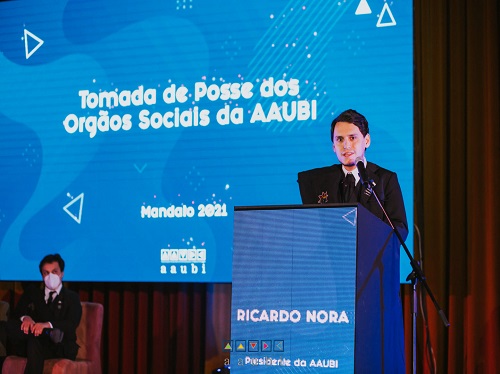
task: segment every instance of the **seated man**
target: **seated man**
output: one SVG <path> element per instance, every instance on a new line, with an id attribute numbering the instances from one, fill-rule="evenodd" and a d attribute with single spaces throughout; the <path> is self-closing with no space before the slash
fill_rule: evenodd
<path id="1" fill-rule="evenodd" d="M 66 358 L 75 360 L 79 348 L 76 342 L 76 331 L 82 315 L 82 309 L 78 294 L 63 287 L 62 280 L 64 273 L 64 261 L 59 254 L 52 254 L 44 257 L 40 263 L 39 267 L 44 283 L 44 287 L 32 287 L 25 290 L 7 324 L 7 333 L 10 349 L 9 354 L 27 357 L 27 364 L 25 373 L 42 373 L 45 358 Z"/>

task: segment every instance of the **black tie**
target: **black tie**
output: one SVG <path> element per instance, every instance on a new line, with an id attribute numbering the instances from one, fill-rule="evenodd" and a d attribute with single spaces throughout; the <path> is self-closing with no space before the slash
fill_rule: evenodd
<path id="1" fill-rule="evenodd" d="M 355 179 L 352 173 L 348 173 L 345 179 L 344 178 L 343 189 L 343 202 L 346 203 L 350 202 L 350 199 L 355 188 Z"/>
<path id="2" fill-rule="evenodd" d="M 54 295 L 57 295 L 56 291 L 52 291 L 49 293 L 49 297 L 47 303 L 47 304 L 51 304 L 55 298 L 56 296 Z"/>

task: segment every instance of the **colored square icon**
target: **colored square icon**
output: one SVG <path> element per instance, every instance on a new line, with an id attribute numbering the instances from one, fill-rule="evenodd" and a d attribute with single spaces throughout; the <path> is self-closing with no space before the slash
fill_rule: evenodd
<path id="1" fill-rule="evenodd" d="M 264 352 L 271 352 L 272 350 L 272 341 L 270 340 L 262 340 L 261 343 L 261 351 Z"/>
<path id="2" fill-rule="evenodd" d="M 236 352 L 245 352 L 246 350 L 246 341 L 244 340 L 235 340 L 235 343 L 234 348 Z"/>
<path id="3" fill-rule="evenodd" d="M 276 352 L 284 352 L 284 340 L 274 340 L 273 343 L 273 351 Z"/>
<path id="4" fill-rule="evenodd" d="M 223 344 L 223 351 L 226 352 L 232 352 L 233 341 L 231 340 L 225 340 Z"/>
<path id="5" fill-rule="evenodd" d="M 258 352 L 259 350 L 259 341 L 257 340 L 249 340 L 248 343 L 248 352 Z"/>

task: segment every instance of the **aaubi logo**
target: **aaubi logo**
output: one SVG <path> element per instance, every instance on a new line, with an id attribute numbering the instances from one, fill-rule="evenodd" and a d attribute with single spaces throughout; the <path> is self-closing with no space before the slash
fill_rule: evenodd
<path id="1" fill-rule="evenodd" d="M 160 253 L 161 263 L 166 265 L 161 265 L 160 270 L 161 274 L 206 274 L 206 249 L 161 249 Z"/>

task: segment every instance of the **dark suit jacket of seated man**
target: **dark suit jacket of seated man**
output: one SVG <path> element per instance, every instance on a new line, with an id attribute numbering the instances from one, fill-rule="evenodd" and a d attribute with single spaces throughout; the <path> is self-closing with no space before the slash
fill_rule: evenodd
<path id="1" fill-rule="evenodd" d="M 79 325 L 82 313 L 81 303 L 78 294 L 62 286 L 62 278 L 64 274 L 64 262 L 59 254 L 45 256 L 39 266 L 45 285 L 44 287 L 29 287 L 22 295 L 7 325 L 7 333 L 9 340 L 10 354 L 27 357 L 27 364 L 25 373 L 42 373 L 45 358 L 66 358 L 75 360 L 79 348 L 76 342 L 76 329 Z M 52 301 L 49 300 L 51 291 L 57 291 L 52 297 Z"/>
<path id="2" fill-rule="evenodd" d="M 334 150 L 340 163 L 330 166 L 305 171 L 298 173 L 298 180 L 302 203 L 307 204 L 340 203 L 354 203 L 358 202 L 383 221 L 388 223 L 386 218 L 376 199 L 367 187 L 359 183 L 359 174 L 355 162 L 360 159 L 364 160 L 368 178 L 373 180 L 375 185 L 374 190 L 391 220 L 404 240 L 406 240 L 408 233 L 408 226 L 402 193 L 396 174 L 373 163 L 366 162 L 365 153 L 371 142 L 368 126 L 368 122 L 364 116 L 349 108 L 332 121 L 330 132 Z M 344 201 L 343 193 L 347 173 L 353 173 L 356 183 L 354 191 L 348 201 Z"/>

